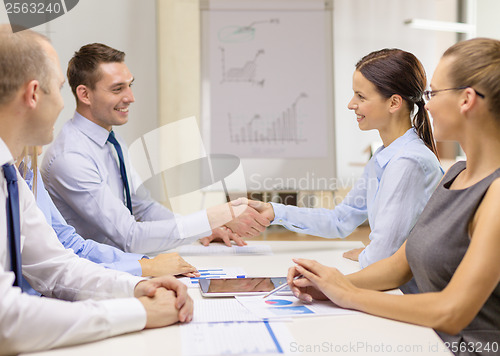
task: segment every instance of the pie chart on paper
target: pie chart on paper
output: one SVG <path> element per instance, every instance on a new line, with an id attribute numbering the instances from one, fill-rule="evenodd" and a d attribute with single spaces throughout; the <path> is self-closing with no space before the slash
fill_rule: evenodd
<path id="1" fill-rule="evenodd" d="M 294 302 L 286 300 L 280 299 L 272 299 L 270 300 L 266 300 L 265 303 L 271 305 L 276 306 L 280 306 L 289 305 L 293 303 Z"/>

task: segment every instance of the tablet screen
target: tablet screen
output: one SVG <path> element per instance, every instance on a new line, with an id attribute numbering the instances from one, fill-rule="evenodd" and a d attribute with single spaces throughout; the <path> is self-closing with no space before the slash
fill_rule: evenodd
<path id="1" fill-rule="evenodd" d="M 200 280 L 200 286 L 203 294 L 222 294 L 237 295 L 241 293 L 249 294 L 256 293 L 265 293 L 270 291 L 283 284 L 286 284 L 286 277 L 258 277 L 256 278 L 241 278 L 219 279 L 208 279 Z"/>

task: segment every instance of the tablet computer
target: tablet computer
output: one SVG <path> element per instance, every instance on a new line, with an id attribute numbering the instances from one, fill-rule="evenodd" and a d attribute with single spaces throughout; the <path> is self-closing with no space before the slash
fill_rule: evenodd
<path id="1" fill-rule="evenodd" d="M 199 282 L 201 293 L 204 297 L 224 297 L 237 296 L 260 295 L 264 295 L 283 284 L 287 284 L 286 277 L 246 277 L 248 278 L 206 279 L 200 279 Z M 284 295 L 290 295 L 292 294 L 288 286 L 279 291 L 277 294 Z"/>

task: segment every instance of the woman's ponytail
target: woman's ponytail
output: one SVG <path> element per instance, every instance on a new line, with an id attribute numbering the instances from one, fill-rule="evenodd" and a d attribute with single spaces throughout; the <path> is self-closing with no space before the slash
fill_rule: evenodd
<path id="1" fill-rule="evenodd" d="M 412 123 L 416 130 L 418 135 L 423 141 L 428 148 L 439 158 L 438 155 L 434 139 L 431 125 L 428 113 L 425 107 L 425 103 L 422 98 L 416 102 L 418 109 L 417 113 L 414 117 Z"/>

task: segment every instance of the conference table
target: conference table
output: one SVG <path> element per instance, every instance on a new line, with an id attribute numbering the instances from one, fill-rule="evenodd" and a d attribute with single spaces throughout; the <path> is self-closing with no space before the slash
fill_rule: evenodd
<path id="1" fill-rule="evenodd" d="M 431 328 L 418 326 L 361 313 L 345 315 L 330 315 L 294 318 L 285 323 L 295 342 L 282 346 L 285 354 L 328 355 L 332 354 L 373 355 L 452 355 L 441 340 Z M 237 267 L 243 268 L 248 276 L 261 277 L 270 277 L 285 276 L 289 267 L 293 265 L 292 258 L 300 257 L 314 259 L 321 263 L 338 268 L 344 275 L 360 270 L 359 263 L 343 258 L 342 254 L 349 250 L 364 246 L 360 241 L 326 241 L 248 241 L 249 246 L 268 245 L 272 250 L 272 254 L 244 255 L 208 255 L 182 256 L 189 262 L 199 268 L 204 266 Z M 126 356 L 183 355 L 183 349 L 179 324 L 168 327 L 148 330 L 127 334 L 96 342 L 29 354 L 43 356 L 63 356 L 113 355 Z M 189 293 L 193 299 L 203 299 L 198 289 L 190 288 Z"/>

